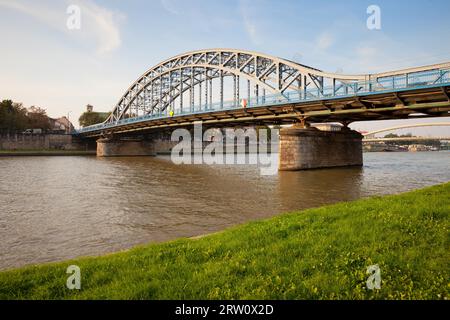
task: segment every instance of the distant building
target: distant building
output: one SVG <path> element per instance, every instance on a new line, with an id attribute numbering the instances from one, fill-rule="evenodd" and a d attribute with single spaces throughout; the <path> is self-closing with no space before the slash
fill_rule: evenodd
<path id="1" fill-rule="evenodd" d="M 367 134 L 368 132 L 367 133 L 359 132 L 367 139 L 373 139 L 377 138 L 375 136 L 375 134 Z"/>
<path id="2" fill-rule="evenodd" d="M 430 149 L 426 145 L 418 144 L 413 144 L 408 147 L 408 150 L 411 152 L 416 152 L 429 151 Z"/>
<path id="3" fill-rule="evenodd" d="M 84 113 L 93 113 L 97 114 L 100 118 L 105 119 L 109 116 L 110 113 L 108 112 L 94 112 L 94 107 L 92 105 L 88 104 L 86 107 L 86 112 Z"/>
<path id="4" fill-rule="evenodd" d="M 335 132 L 337 131 L 341 131 L 342 127 L 342 125 L 341 124 L 329 123 L 324 123 L 320 124 L 315 124 L 311 126 L 314 127 L 322 131 L 331 131 Z"/>
<path id="5" fill-rule="evenodd" d="M 74 127 L 67 117 L 63 116 L 64 117 L 56 118 L 58 119 L 49 118 L 50 126 L 50 131 L 53 133 L 68 133 L 73 132 L 75 128 Z"/>

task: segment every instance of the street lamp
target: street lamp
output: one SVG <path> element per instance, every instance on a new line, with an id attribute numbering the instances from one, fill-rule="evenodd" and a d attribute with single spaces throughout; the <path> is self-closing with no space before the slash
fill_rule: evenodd
<path id="1" fill-rule="evenodd" d="M 71 132 L 70 118 L 70 114 L 71 112 L 70 110 L 67 114 L 68 125 L 68 129 L 67 130 L 69 135 Z"/>

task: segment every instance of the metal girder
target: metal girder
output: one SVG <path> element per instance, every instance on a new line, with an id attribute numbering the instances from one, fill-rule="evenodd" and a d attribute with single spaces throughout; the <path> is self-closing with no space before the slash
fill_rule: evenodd
<path id="1" fill-rule="evenodd" d="M 161 128 L 169 128 L 179 126 L 186 126 L 191 125 L 195 122 L 201 120 L 203 125 L 214 125 L 244 123 L 255 123 L 255 121 L 263 121 L 267 120 L 270 123 L 274 123 L 279 120 L 284 121 L 298 120 L 299 118 L 310 119 L 315 119 L 315 117 L 327 118 L 330 121 L 349 121 L 334 117 L 337 116 L 357 115 L 365 112 L 365 109 L 348 109 L 331 111 L 330 110 L 307 111 L 300 113 L 294 108 L 285 108 L 284 112 L 276 115 L 270 113 L 258 115 L 254 113 L 250 115 L 241 112 L 233 111 L 227 111 L 222 114 L 229 116 L 224 118 L 209 114 L 203 114 L 182 116 L 172 119 L 174 121 L 160 120 L 154 120 L 149 123 L 140 125 L 139 127 L 129 127 L 117 128 L 110 131 L 113 133 L 122 133 Z M 441 103 L 425 103 L 403 107 L 406 110 L 417 110 L 414 112 L 420 112 L 424 109 L 434 107 L 437 105 L 443 107 L 450 108 L 449 102 Z M 385 107 L 376 109 L 376 113 L 380 113 L 379 119 L 383 119 L 381 112 L 388 112 L 397 111 L 399 107 Z M 408 116 L 406 114 L 404 118 Z"/>
<path id="2" fill-rule="evenodd" d="M 448 92 L 447 92 L 445 87 L 442 87 L 441 90 L 449 102 L 450 102 L 450 96 Z"/>
<path id="3" fill-rule="evenodd" d="M 399 105 L 404 106 L 406 105 L 405 101 L 399 96 L 398 92 L 396 92 L 395 91 L 394 96 L 399 104 Z"/>

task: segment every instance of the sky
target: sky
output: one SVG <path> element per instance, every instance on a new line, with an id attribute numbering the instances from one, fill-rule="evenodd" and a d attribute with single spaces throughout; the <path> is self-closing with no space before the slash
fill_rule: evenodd
<path id="1" fill-rule="evenodd" d="M 78 125 L 77 119 L 90 103 L 96 111 L 110 111 L 128 87 L 149 68 L 170 57 L 192 50 L 211 48 L 234 48 L 256 51 L 296 61 L 325 71 L 345 73 L 372 73 L 450 61 L 450 18 L 450 0 L 417 1 L 413 0 L 317 0 L 313 1 L 293 0 L 216 0 L 141 0 L 0 0 L 0 99 L 11 99 L 28 107 L 33 105 L 45 108 L 51 117 L 67 116 Z M 370 30 L 367 26 L 367 9 L 371 4 L 380 7 L 381 30 Z M 365 130 L 382 128 L 404 123 L 398 121 L 380 122 L 353 123 L 354 128 Z M 407 132 L 445 135 L 450 136 L 450 127 L 407 130 Z M 80 10 L 80 29 L 68 28 L 68 22 L 74 14 L 70 9 L 75 4 Z M 422 121 L 445 121 L 450 122 L 449 118 Z"/>

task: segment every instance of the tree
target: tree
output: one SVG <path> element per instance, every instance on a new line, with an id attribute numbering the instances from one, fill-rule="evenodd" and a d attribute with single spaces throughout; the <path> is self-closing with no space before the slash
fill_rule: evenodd
<path id="1" fill-rule="evenodd" d="M 79 119 L 79 122 L 82 127 L 84 127 L 104 122 L 108 117 L 110 113 L 95 112 L 91 112 L 87 111 L 82 114 Z"/>
<path id="2" fill-rule="evenodd" d="M 412 133 L 408 133 L 406 134 L 399 136 L 401 137 L 413 137 Z"/>
<path id="3" fill-rule="evenodd" d="M 24 130 L 27 126 L 28 123 L 27 112 L 21 103 L 15 103 L 10 100 L 3 100 L 0 104 L 0 131 L 3 132 L 10 132 L 10 133 Z"/>
<path id="4" fill-rule="evenodd" d="M 28 109 L 27 118 L 28 116 L 28 127 L 32 129 L 41 129 L 44 131 L 50 129 L 50 124 L 49 119 L 46 113 L 45 109 L 44 109 L 37 107 L 33 106 Z"/>

